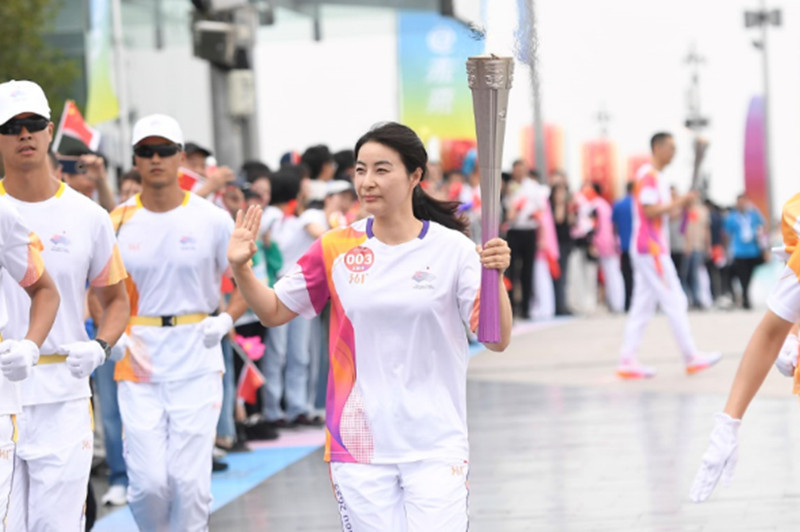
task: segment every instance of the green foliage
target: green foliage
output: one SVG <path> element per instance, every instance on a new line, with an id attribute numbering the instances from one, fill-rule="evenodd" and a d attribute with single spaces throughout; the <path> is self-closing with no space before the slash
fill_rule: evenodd
<path id="1" fill-rule="evenodd" d="M 62 52 L 47 43 L 45 37 L 52 28 L 59 6 L 59 0 L 0 0 L 0 81 L 6 81 L 10 79 L 28 79 L 37 82 L 44 90 L 51 104 L 61 101 L 68 97 L 79 70 L 76 60 L 67 58 Z M 53 109 L 54 113 L 58 113 L 58 109 Z"/>

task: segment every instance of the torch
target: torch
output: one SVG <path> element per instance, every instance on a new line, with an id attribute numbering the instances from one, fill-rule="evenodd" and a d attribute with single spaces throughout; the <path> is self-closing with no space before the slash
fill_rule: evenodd
<path id="1" fill-rule="evenodd" d="M 498 236 L 500 219 L 501 166 L 509 91 L 513 81 L 513 59 L 509 57 L 500 57 L 493 55 L 470 57 L 467 62 L 468 83 L 472 93 L 478 149 L 478 159 L 482 204 L 482 244 Z M 483 268 L 481 279 L 481 298 L 478 334 L 479 341 L 492 343 L 500 341 L 499 296 L 499 271 Z"/>

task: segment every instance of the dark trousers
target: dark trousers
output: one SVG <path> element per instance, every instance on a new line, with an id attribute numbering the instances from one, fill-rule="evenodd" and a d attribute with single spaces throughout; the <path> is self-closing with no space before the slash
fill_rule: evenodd
<path id="1" fill-rule="evenodd" d="M 569 256 L 572 250 L 572 245 L 569 241 L 568 243 L 559 243 L 559 266 L 561 275 L 558 279 L 554 280 L 554 291 L 556 311 L 556 315 L 566 315 L 570 313 L 566 297 L 567 273 L 568 262 Z"/>
<path id="2" fill-rule="evenodd" d="M 514 288 L 518 286 L 521 290 L 520 302 L 516 308 L 519 315 L 523 318 L 529 318 L 530 303 L 533 296 L 533 278 L 534 264 L 537 248 L 537 234 L 535 229 L 510 229 L 507 234 L 507 239 L 511 254 L 511 261 L 509 269 L 512 290 L 509 295 L 513 305 L 514 300 L 513 296 Z"/>
<path id="3" fill-rule="evenodd" d="M 629 310 L 631 302 L 633 287 L 633 272 L 629 252 L 622 252 L 620 258 L 621 272 L 623 277 L 625 290 L 625 312 Z"/>
<path id="4" fill-rule="evenodd" d="M 733 262 L 731 272 L 733 277 L 738 278 L 742 289 L 742 304 L 743 308 L 747 309 L 751 308 L 749 297 L 749 287 L 753 271 L 756 267 L 763 263 L 763 259 L 759 256 L 754 258 L 735 258 Z"/>
<path id="5" fill-rule="evenodd" d="M 706 262 L 706 269 L 707 269 L 710 281 L 710 286 L 713 300 L 715 301 L 726 292 L 722 281 L 722 270 L 715 264 L 713 260 L 709 259 Z"/>

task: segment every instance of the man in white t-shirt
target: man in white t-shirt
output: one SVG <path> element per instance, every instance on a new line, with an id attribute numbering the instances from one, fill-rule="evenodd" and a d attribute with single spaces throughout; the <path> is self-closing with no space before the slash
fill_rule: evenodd
<path id="1" fill-rule="evenodd" d="M 645 328 L 659 306 L 667 316 L 674 336 L 680 347 L 687 374 L 693 374 L 706 369 L 717 363 L 721 357 L 719 352 L 703 353 L 697 352 L 689 325 L 687 299 L 670 256 L 669 241 L 669 218 L 679 216 L 683 210 L 695 201 L 696 195 L 691 193 L 673 200 L 659 174 L 671 161 L 675 153 L 674 138 L 668 133 L 658 133 L 651 138 L 652 163 L 645 164 L 637 171 L 633 197 L 633 229 L 630 254 L 634 273 L 634 287 L 617 374 L 620 378 L 631 379 L 652 378 L 656 369 L 639 364 L 636 356 Z"/>
<path id="2" fill-rule="evenodd" d="M 213 446 L 222 399 L 223 358 L 220 341 L 244 310 L 244 306 L 214 315 L 219 306 L 222 276 L 228 269 L 226 249 L 234 225 L 231 216 L 208 201 L 179 187 L 178 170 L 185 157 L 182 151 L 183 135 L 178 123 L 169 116 L 157 114 L 141 118 L 133 128 L 134 162 L 142 177 L 142 191 L 111 212 L 123 259 L 130 276 L 127 281 L 131 304 L 130 324 L 118 346 L 126 351 L 115 371 L 125 438 L 125 454 L 129 478 L 128 504 L 141 531 L 207 531 L 211 500 L 210 490 Z"/>
<path id="3" fill-rule="evenodd" d="M 116 342 L 128 321 L 129 305 L 122 281 L 126 276 L 108 215 L 101 207 L 53 177 L 47 156 L 53 130 L 48 102 L 41 88 L 31 81 L 10 81 L 0 85 L 0 124 L 25 124 L 6 135 L 0 135 L 0 150 L 7 174 L 0 185 L 0 195 L 15 207 L 31 230 L 43 239 L 43 259 L 58 288 L 61 302 L 55 322 L 42 346 L 38 362 L 27 379 L 21 383 L 23 408 L 18 418 L 18 435 L 8 529 L 15 531 L 57 530 L 66 532 L 83 531 L 84 511 L 93 447 L 89 376 L 107 357 L 109 344 Z M 29 326 L 29 297 L 10 276 L 3 276 L 2 286 L 8 309 L 8 322 L 5 333 L 9 338 L 23 338 Z M 88 284 L 96 295 L 102 309 L 96 340 L 90 340 L 84 326 L 85 292 Z"/>
<path id="4" fill-rule="evenodd" d="M 7 275 L 22 287 L 31 299 L 30 322 L 27 333 L 23 339 L 5 339 L 0 344 L 0 433 L 0 516 L 7 515 L 14 461 L 14 452 L 16 437 L 16 416 L 21 410 L 21 399 L 17 382 L 26 378 L 39 358 L 39 348 L 46 338 L 55 318 L 60 300 L 55 284 L 45 270 L 41 254 L 42 245 L 37 236 L 31 233 L 18 214 L 8 201 L 0 198 L 0 275 Z M 0 286 L 0 341 L 7 321 L 7 316 L 2 291 Z M 0 126 L 0 135 L 10 134 L 17 127 L 7 123 Z M 5 530 L 4 522 L 0 522 L 0 530 Z"/>

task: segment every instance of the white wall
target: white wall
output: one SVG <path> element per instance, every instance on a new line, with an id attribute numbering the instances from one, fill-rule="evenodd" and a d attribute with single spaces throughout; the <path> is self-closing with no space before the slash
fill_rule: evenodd
<path id="1" fill-rule="evenodd" d="M 353 147 L 356 140 L 376 122 L 397 119 L 398 93 L 396 50 L 396 21 L 392 11 L 380 10 L 355 19 L 344 17 L 327 18 L 323 26 L 324 41 L 312 41 L 310 24 L 304 19 L 281 21 L 274 27 L 262 29 L 259 34 L 259 43 L 255 57 L 262 159 L 274 167 L 282 154 L 290 150 L 302 151 L 311 144 L 325 143 L 334 151 Z"/>
<path id="2" fill-rule="evenodd" d="M 206 62 L 193 57 L 191 48 L 180 46 L 167 48 L 160 51 L 145 49 L 134 49 L 127 52 L 127 68 L 131 107 L 138 118 L 155 113 L 163 113 L 171 115 L 180 123 L 186 139 L 205 146 L 213 147 L 213 124 L 212 120 L 209 69 Z"/>

